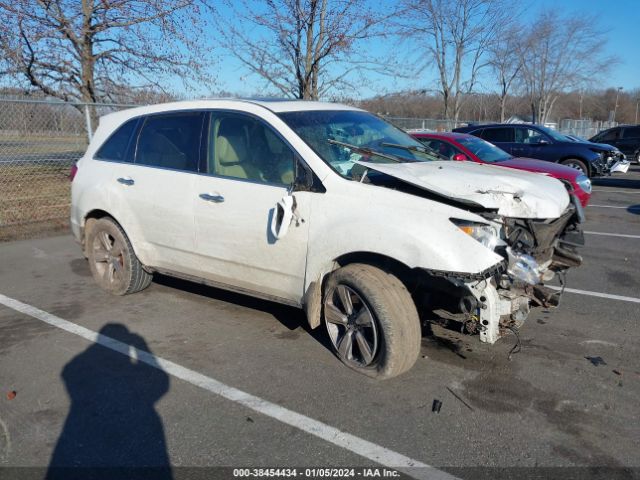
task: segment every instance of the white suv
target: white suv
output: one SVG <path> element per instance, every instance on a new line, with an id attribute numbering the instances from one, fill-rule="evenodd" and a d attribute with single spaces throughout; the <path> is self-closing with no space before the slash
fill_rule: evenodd
<path id="1" fill-rule="evenodd" d="M 205 100 L 149 106 L 103 116 L 85 155 L 78 162 L 72 186 L 72 231 L 82 245 L 97 284 L 118 296 L 147 288 L 154 272 L 184 278 L 304 308 L 311 328 L 325 323 L 337 356 L 348 366 L 372 377 L 392 377 L 410 369 L 420 352 L 421 320 L 431 319 L 427 313 L 444 306 L 466 331 L 491 344 L 524 321 L 532 304 L 557 305 L 557 292 L 541 285 L 558 273 L 582 262 L 574 247 L 582 242 L 580 206 L 559 181 L 545 176 L 488 165 L 443 161 L 404 132 L 365 111 L 343 105 L 297 101 Z"/>

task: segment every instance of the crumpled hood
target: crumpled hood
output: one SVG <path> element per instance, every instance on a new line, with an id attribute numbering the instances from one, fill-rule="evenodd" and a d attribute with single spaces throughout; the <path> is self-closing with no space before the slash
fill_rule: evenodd
<path id="1" fill-rule="evenodd" d="M 549 219 L 559 217 L 566 209 L 570 201 L 566 188 L 560 181 L 544 175 L 490 165 L 467 162 L 440 161 L 385 164 L 357 161 L 356 163 L 391 176 L 428 191 L 457 201 L 496 210 L 502 215 L 507 217 Z"/>

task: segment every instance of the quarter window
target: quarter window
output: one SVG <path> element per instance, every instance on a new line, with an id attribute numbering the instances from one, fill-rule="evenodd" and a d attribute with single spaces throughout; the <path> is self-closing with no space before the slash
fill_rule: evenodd
<path id="1" fill-rule="evenodd" d="M 126 122 L 120 127 L 105 141 L 94 157 L 103 160 L 122 161 L 131 161 L 128 152 L 129 143 L 138 121 L 138 119 L 134 119 Z"/>
<path id="2" fill-rule="evenodd" d="M 284 185 L 291 185 L 294 180 L 294 154 L 290 147 L 267 125 L 255 118 L 240 114 L 212 112 L 208 136 L 207 171 L 216 175 L 260 182 Z"/>
<path id="3" fill-rule="evenodd" d="M 199 112 L 186 112 L 164 115 L 155 115 L 147 117 L 138 139 L 135 164 L 139 164 L 186 171 L 198 171 L 199 156 L 203 114 Z"/>
<path id="4" fill-rule="evenodd" d="M 486 128 L 482 134 L 482 138 L 490 142 L 513 142 L 513 128 Z"/>

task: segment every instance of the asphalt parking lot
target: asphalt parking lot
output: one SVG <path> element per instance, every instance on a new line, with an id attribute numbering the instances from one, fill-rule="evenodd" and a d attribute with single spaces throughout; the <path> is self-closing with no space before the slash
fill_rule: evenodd
<path id="1" fill-rule="evenodd" d="M 332 354 L 323 331 L 307 331 L 302 311 L 169 278 L 157 278 L 147 291 L 126 297 L 113 297 L 97 288 L 77 245 L 69 235 L 0 244 L 0 467 L 38 467 L 14 470 L 15 475 L 41 474 L 48 465 L 112 466 L 235 467 L 394 467 L 419 478 L 638 478 L 640 470 L 640 329 L 640 166 L 632 165 L 628 174 L 597 180 L 587 215 L 587 246 L 583 249 L 584 265 L 568 273 L 568 287 L 559 310 L 535 310 L 521 331 L 522 351 L 507 359 L 515 337 L 502 338 L 494 347 L 434 326 L 434 336 L 424 339 L 421 359 L 408 374 L 380 383 L 347 370 Z M 439 414 L 432 411 L 434 398 L 443 402 Z M 202 469 L 212 479 L 216 471 Z"/>

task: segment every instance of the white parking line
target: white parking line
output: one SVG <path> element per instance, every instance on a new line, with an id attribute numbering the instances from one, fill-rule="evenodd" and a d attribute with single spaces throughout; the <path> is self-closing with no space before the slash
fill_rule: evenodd
<path id="1" fill-rule="evenodd" d="M 453 480 L 458 478 L 445 472 L 381 446 L 345 432 L 304 415 L 235 388 L 192 370 L 119 341 L 63 319 L 47 312 L 9 297 L 0 294 L 0 304 L 112 350 L 166 372 L 175 377 L 257 412 L 308 433 L 386 467 L 395 469 L 417 479 L 434 480 Z"/>
<path id="2" fill-rule="evenodd" d="M 605 205 L 589 204 L 588 207 L 610 208 L 617 209 L 636 210 L 640 210 L 640 206 L 628 206 L 630 207 L 622 206 L 615 206 Z"/>
<path id="3" fill-rule="evenodd" d="M 618 237 L 625 238 L 631 238 L 640 239 L 640 235 L 623 234 L 611 233 L 600 232 L 590 231 L 584 231 L 585 234 L 593 235 L 606 236 Z"/>
<path id="4" fill-rule="evenodd" d="M 565 292 L 597 297 L 623 301 L 636 303 L 640 303 L 640 298 L 609 294 L 605 293 L 582 290 L 570 288 L 565 288 Z M 551 289 L 560 291 L 562 287 L 548 285 L 544 285 Z"/>

